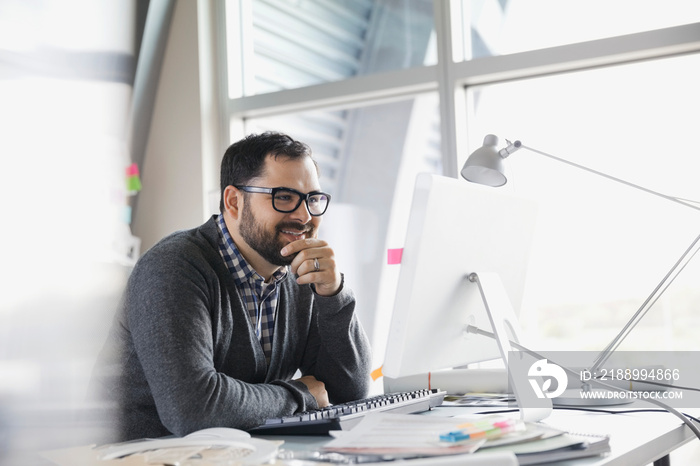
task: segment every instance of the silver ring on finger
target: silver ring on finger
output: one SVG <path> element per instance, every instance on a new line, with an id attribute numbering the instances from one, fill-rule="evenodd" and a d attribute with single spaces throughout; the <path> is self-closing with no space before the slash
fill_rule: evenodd
<path id="1" fill-rule="evenodd" d="M 317 272 L 320 270 L 320 265 L 318 259 L 319 258 L 314 258 L 314 271 Z"/>

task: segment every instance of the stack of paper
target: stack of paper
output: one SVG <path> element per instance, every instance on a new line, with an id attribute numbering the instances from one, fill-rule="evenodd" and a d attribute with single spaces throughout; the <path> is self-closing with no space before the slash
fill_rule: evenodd
<path id="1" fill-rule="evenodd" d="M 439 441 L 439 436 L 443 433 L 454 429 L 458 423 L 452 418 L 446 418 L 377 412 L 366 415 L 359 424 L 349 431 L 341 431 L 340 436 L 331 441 L 324 446 L 324 450 L 343 453 L 362 454 L 378 454 L 394 458 L 406 458 L 422 456 L 433 456 L 470 453 L 475 452 L 486 440 L 480 439 L 463 442 L 456 444 L 450 444 Z"/>
<path id="2" fill-rule="evenodd" d="M 478 454 L 482 452 L 513 452 L 521 465 L 550 462 L 565 459 L 604 454 L 609 451 L 608 437 L 580 437 L 537 423 L 522 423 L 521 428 L 488 438 L 484 435 L 464 436 L 464 440 L 456 441 L 440 441 L 449 433 L 453 433 L 472 423 L 483 423 L 486 418 L 495 423 L 503 419 L 512 419 L 501 416 L 479 416 L 446 418 L 408 414 L 371 413 L 350 431 L 339 432 L 338 437 L 325 445 L 324 451 L 356 455 L 381 455 L 385 459 L 399 459 L 472 453 Z"/>

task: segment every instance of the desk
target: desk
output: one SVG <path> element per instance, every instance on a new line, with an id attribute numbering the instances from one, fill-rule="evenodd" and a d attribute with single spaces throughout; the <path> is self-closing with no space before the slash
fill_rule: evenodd
<path id="1" fill-rule="evenodd" d="M 653 463 L 657 466 L 669 465 L 668 455 L 674 450 L 696 438 L 692 431 L 676 417 L 670 414 L 661 412 L 655 413 L 642 412 L 616 415 L 568 410 L 556 410 L 543 422 L 553 427 L 575 433 L 609 434 L 611 451 L 608 455 L 548 463 L 553 466 L 643 466 Z M 59 466 L 100 466 L 106 463 L 95 460 L 95 452 L 88 446 L 71 449 L 59 450 L 43 456 Z M 318 450 L 331 439 L 327 436 L 259 436 L 271 440 L 283 440 L 282 449 L 294 451 L 313 451 Z M 442 406 L 416 416 L 452 416 L 481 412 L 485 409 L 446 406 Z M 437 461 L 416 460 L 412 463 L 434 466 Z M 300 464 L 291 462 L 278 461 L 277 464 Z M 139 465 L 144 462 L 134 462 L 128 464 Z M 401 463 L 410 466 L 410 462 Z M 315 463 L 302 462 L 306 465 Z M 479 452 L 473 455 L 478 458 Z M 388 466 L 392 463 L 381 463 Z M 648 408 L 642 405 L 638 408 Z"/>
<path id="2" fill-rule="evenodd" d="M 654 463 L 655 466 L 664 466 L 669 464 L 668 454 L 696 438 L 692 431 L 679 419 L 671 414 L 662 412 L 654 413 L 644 412 L 614 415 L 581 411 L 555 409 L 551 416 L 543 422 L 553 427 L 576 433 L 609 434 L 611 451 L 607 456 L 583 458 L 552 463 L 547 465 L 570 466 L 584 465 L 589 466 L 639 466 Z M 267 436 L 261 438 L 284 440 L 283 449 L 296 451 L 307 450 L 318 450 L 328 441 L 330 437 L 312 436 L 306 437 L 284 436 L 277 437 Z M 433 416 L 450 416 L 483 412 L 483 409 L 448 406 L 442 406 L 420 415 Z M 635 407 L 642 409 L 651 407 L 641 403 Z"/>
<path id="3" fill-rule="evenodd" d="M 559 463 L 565 465 L 576 464 L 618 466 L 616 465 L 645 465 L 653 462 L 656 466 L 669 465 L 669 454 L 673 451 L 696 438 L 692 431 L 676 417 L 668 413 L 649 413 L 645 412 L 615 415 L 577 411 L 555 410 L 552 416 L 543 422 L 554 427 L 573 432 L 609 433 L 611 452 L 605 457 L 595 457 Z"/>

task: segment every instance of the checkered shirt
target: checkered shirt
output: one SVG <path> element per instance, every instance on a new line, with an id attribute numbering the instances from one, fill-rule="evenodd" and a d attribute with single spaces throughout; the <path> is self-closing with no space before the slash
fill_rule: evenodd
<path id="1" fill-rule="evenodd" d="M 283 267 L 274 272 L 269 284 L 251 267 L 240 253 L 232 239 L 224 221 L 223 215 L 219 215 L 217 223 L 220 231 L 219 251 L 235 281 L 236 285 L 243 294 L 249 316 L 268 363 L 270 362 L 275 315 L 277 308 L 279 289 L 277 285 L 282 278 L 286 276 L 287 268 Z"/>

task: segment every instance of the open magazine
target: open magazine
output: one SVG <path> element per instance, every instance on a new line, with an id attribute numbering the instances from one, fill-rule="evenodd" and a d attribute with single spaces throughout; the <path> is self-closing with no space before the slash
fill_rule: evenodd
<path id="1" fill-rule="evenodd" d="M 43 455 L 57 464 L 71 464 L 79 457 L 84 460 L 82 464 L 102 464 L 106 466 L 112 464 L 144 465 L 155 464 L 176 464 L 186 466 L 229 464 L 244 465 L 256 465 L 268 463 L 275 459 L 282 442 L 253 438 L 246 432 L 236 429 L 219 427 L 200 430 L 183 437 L 172 437 L 153 439 L 144 439 L 115 444 L 110 444 L 92 448 L 72 449 L 50 452 Z"/>

